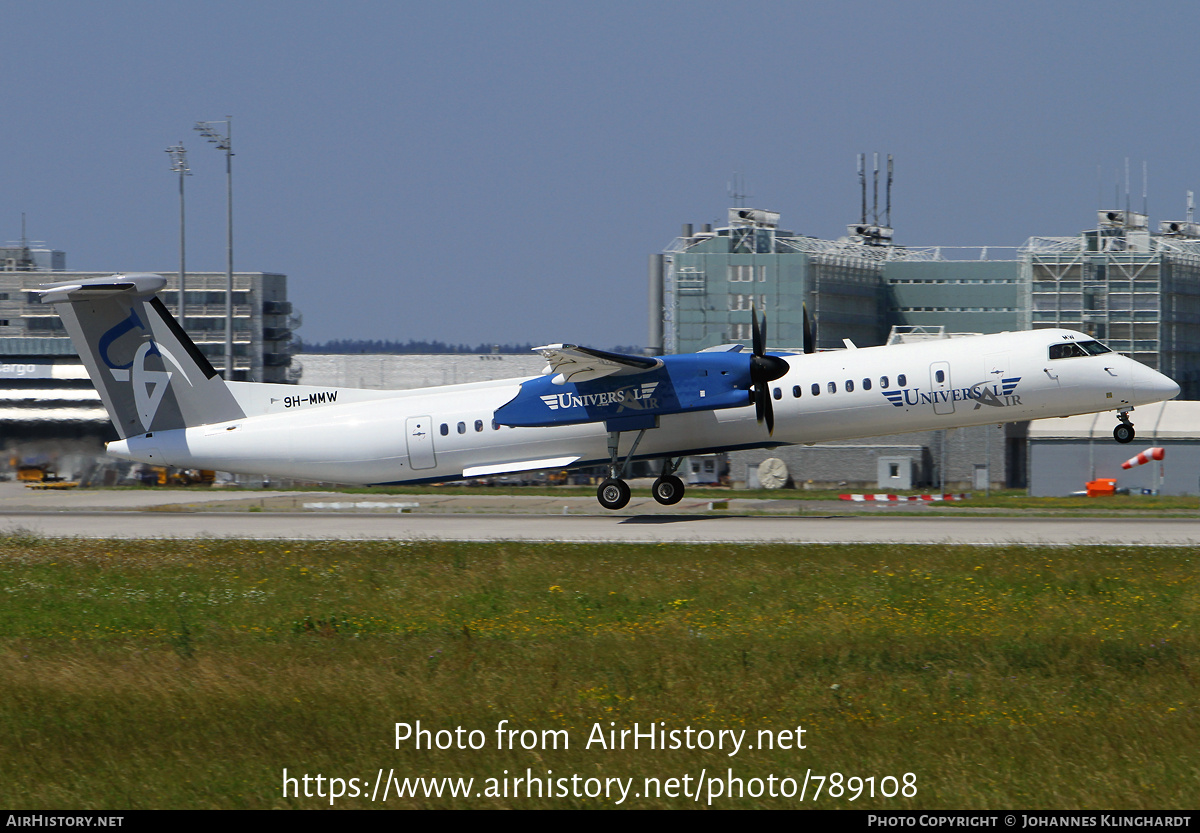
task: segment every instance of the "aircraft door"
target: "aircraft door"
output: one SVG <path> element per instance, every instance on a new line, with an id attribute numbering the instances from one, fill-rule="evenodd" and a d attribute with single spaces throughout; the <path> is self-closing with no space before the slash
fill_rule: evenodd
<path id="1" fill-rule="evenodd" d="M 406 428 L 407 448 L 410 466 L 414 470 L 430 469 L 436 466 L 433 442 L 433 422 L 431 417 L 427 416 L 407 417 Z"/>
<path id="2" fill-rule="evenodd" d="M 933 408 L 935 414 L 944 415 L 954 414 L 955 406 L 952 396 L 953 390 L 951 384 L 949 362 L 933 362 L 930 367 L 930 387 L 934 397 Z"/>

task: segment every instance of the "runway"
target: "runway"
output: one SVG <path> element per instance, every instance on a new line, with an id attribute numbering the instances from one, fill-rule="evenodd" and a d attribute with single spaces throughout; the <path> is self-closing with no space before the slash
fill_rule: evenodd
<path id="1" fill-rule="evenodd" d="M 1194 519 L 865 516 L 838 517 L 671 514 L 637 515 L 390 514 L 333 512 L 8 511 L 0 513 L 0 535 L 20 530 L 46 537 L 119 538 L 165 538 L 226 537 L 260 539 L 519 541 L 566 542 L 784 543 L 799 544 L 838 543 L 959 544 L 995 545 L 1014 544 L 1069 546 L 1094 544 L 1194 546 L 1200 544 L 1200 525 Z"/>

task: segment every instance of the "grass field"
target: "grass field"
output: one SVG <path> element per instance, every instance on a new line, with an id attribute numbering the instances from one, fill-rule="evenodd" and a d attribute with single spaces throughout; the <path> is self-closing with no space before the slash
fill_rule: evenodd
<path id="1" fill-rule="evenodd" d="M 329 807 L 314 778 L 341 778 L 339 807 L 691 807 L 780 807 L 912 809 L 1185 809 L 1200 806 L 1197 559 L 1190 549 L 835 546 L 643 546 L 200 541 L 54 541 L 16 533 L 0 538 L 0 802 L 8 809 Z M 468 796 L 412 797 L 369 800 L 380 770 L 385 778 L 474 778 Z M 679 749 L 586 748 L 593 731 L 632 729 L 678 731 Z M 419 722 L 433 743 L 480 744 L 478 749 L 417 749 L 411 739 L 397 745 L 395 724 Z M 530 731 L 498 749 L 497 725 Z M 624 783 L 625 801 L 585 794 L 596 784 L 618 797 Z M 300 795 L 283 796 L 285 767 Z M 685 748 L 712 738 L 724 749 Z M 742 746 L 731 756 L 729 743 L 743 730 Z"/>

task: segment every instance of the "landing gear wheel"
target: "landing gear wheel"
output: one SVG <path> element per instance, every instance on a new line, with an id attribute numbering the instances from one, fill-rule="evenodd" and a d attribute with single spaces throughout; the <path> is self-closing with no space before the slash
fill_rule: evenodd
<path id="1" fill-rule="evenodd" d="M 631 494 L 630 488 L 622 479 L 608 478 L 602 482 L 597 491 L 597 499 L 604 508 L 611 510 L 619 510 L 628 504 Z"/>
<path id="2" fill-rule="evenodd" d="M 657 479 L 652 486 L 652 493 L 655 500 L 663 505 L 674 505 L 682 499 L 685 489 L 683 481 L 675 475 L 666 475 Z"/>
<path id="3" fill-rule="evenodd" d="M 1135 437 L 1135 430 L 1133 425 L 1126 423 L 1122 423 L 1115 427 L 1113 433 L 1114 439 L 1119 443 L 1126 444 L 1132 442 Z"/>

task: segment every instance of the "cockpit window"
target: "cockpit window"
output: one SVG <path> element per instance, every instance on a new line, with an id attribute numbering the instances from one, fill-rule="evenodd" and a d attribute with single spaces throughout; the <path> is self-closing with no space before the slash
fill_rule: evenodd
<path id="1" fill-rule="evenodd" d="M 1111 352 L 1109 348 L 1097 341 L 1085 341 L 1083 342 L 1065 342 L 1052 344 L 1049 348 L 1049 356 L 1050 360 L 1073 357 L 1083 357 Z"/>

